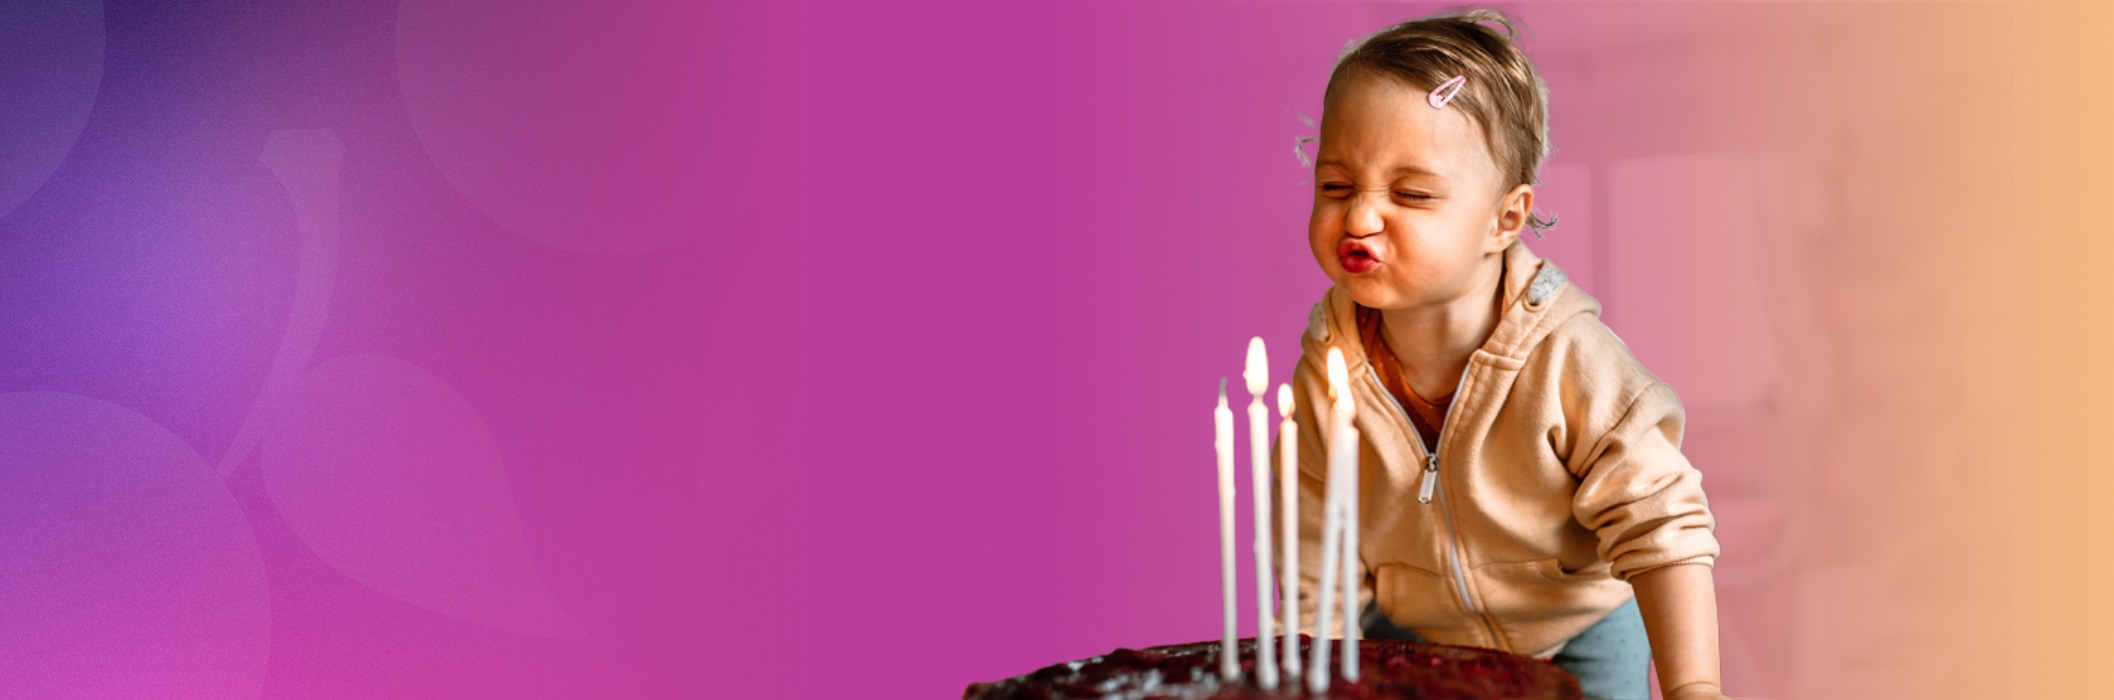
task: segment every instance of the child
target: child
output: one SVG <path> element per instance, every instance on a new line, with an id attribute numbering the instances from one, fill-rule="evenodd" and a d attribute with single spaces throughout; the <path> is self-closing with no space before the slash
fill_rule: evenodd
<path id="1" fill-rule="evenodd" d="M 1685 413 L 1675 392 L 1644 369 L 1597 316 L 1601 306 L 1518 240 L 1523 229 L 1549 226 L 1533 214 L 1535 174 L 1547 152 L 1545 86 L 1510 38 L 1512 23 L 1500 12 L 1479 10 L 1404 23 L 1368 38 L 1341 57 L 1325 91 L 1309 236 L 1313 254 L 1334 285 L 1314 310 L 1295 377 L 1299 431 L 1300 597 L 1305 634 L 1315 632 L 1326 465 L 1323 432 L 1330 400 L 1325 361 L 1331 346 L 1344 352 L 1361 440 L 1358 575 L 1368 635 L 1494 648 L 1550 659 L 1577 674 L 1588 697 L 1646 699 L 1652 658 L 1667 699 L 1721 698 L 1712 567 L 1719 548 L 1698 473 L 1679 451 Z"/>

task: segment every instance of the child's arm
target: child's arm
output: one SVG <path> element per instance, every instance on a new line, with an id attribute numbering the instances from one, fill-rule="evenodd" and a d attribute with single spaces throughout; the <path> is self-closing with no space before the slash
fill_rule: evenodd
<path id="1" fill-rule="evenodd" d="M 1654 381 L 1632 399 L 1604 402 L 1611 392 L 1603 392 L 1566 413 L 1577 416 L 1586 445 L 1573 454 L 1580 482 L 1573 506 L 1579 522 L 1598 535 L 1600 557 L 1611 562 L 1613 575 L 1632 584 L 1667 698 L 1720 698 L 1716 614 L 1711 569 L 1719 552 L 1712 518 L 1701 486 L 1702 476 L 1678 449 L 1686 417 L 1677 395 L 1666 385 Z"/>
<path id="2" fill-rule="evenodd" d="M 1718 629 L 1712 571 L 1709 566 L 1687 564 L 1662 567 L 1638 573 L 1630 578 L 1651 645 L 1660 685 L 1666 700 L 1717 700 L 1723 698 L 1719 665 Z"/>

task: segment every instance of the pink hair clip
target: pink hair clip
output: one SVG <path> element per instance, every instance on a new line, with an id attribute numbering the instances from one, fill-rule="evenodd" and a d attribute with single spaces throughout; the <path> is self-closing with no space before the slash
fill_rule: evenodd
<path id="1" fill-rule="evenodd" d="M 1456 75 L 1432 90 L 1428 97 L 1429 104 L 1434 108 L 1443 108 L 1456 96 L 1465 84 L 1465 75 Z"/>

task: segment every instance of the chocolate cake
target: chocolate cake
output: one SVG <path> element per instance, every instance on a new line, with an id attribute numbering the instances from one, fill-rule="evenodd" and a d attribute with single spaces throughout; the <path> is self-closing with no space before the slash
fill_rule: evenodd
<path id="1" fill-rule="evenodd" d="M 1303 697 L 1354 698 L 1577 700 L 1583 697 L 1574 676 L 1553 663 L 1494 650 L 1389 640 L 1360 640 L 1360 680 L 1352 684 L 1336 676 L 1325 696 L 1308 695 L 1304 683 L 1282 678 L 1276 691 L 1263 691 L 1255 685 L 1255 639 L 1239 640 L 1243 675 L 1238 683 L 1223 683 L 1217 673 L 1220 643 L 1212 642 L 1135 649 L 1121 648 L 1107 654 L 1047 667 L 1012 679 L 969 685 L 963 700 L 1054 700 L 1080 698 L 1135 700 L 1151 698 L 1180 698 L 1189 700 Z M 1301 635 L 1301 658 L 1306 658 L 1313 638 Z"/>

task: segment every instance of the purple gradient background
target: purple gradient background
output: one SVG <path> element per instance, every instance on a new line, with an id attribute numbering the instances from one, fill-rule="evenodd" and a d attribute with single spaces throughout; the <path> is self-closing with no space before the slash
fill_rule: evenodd
<path id="1" fill-rule="evenodd" d="M 590 10 L 495 0 L 201 2 L 106 2 L 97 18 L 35 5 L 49 47 L 6 49 L 9 151 L 0 188 L 0 392 L 64 392 L 101 403 L 22 395 L 0 406 L 60 407 L 112 432 L 0 432 L 17 450 L 18 480 L 48 491 L 0 490 L 0 527 L 189 512 L 240 523 L 138 555 L 123 527 L 58 539 L 13 538 L 0 555 L 76 562 L 0 580 L 0 600 L 82 623 L 53 662 L 31 628 L 0 640 L 0 690 L 113 697 L 952 697 L 965 685 L 1111 649 L 1211 638 L 1219 608 L 1208 411 L 1218 378 L 1237 375 L 1248 336 L 1269 342 L 1273 377 L 1287 378 L 1308 309 L 1326 287 L 1304 244 L 1308 172 L 1288 153 L 1343 42 L 1436 5 L 580 2 Z M 1536 249 L 1609 305 L 1608 319 L 1645 357 L 1678 364 L 1673 322 L 1625 315 L 1621 241 L 1598 233 L 1616 196 L 1589 179 L 1616 159 L 1750 146 L 1700 121 L 1594 95 L 1631 89 L 1621 61 L 1677 65 L 1725 16 L 1675 7 L 1512 5 L 1537 31 L 1527 45 L 1553 86 L 1557 148 L 1541 207 L 1566 218 Z M 1727 591 L 1728 689 L 1786 694 L 1785 588 Z M 116 499 L 133 472 L 62 456 L 100 440 L 172 451 L 155 426 L 196 453 L 156 458 L 185 486 Z M 343 160 L 303 160 L 321 190 L 288 184 L 262 156 L 273 137 L 336 138 Z M 1698 456 L 1711 477 L 1766 503 L 1777 492 Z M 176 591 L 244 614 L 162 614 Z M 141 631 L 212 642 L 126 652 Z M 175 670 L 128 680 L 132 653 Z M 78 679 L 100 670 L 118 677 L 92 694 Z M 76 595 L 85 576 L 126 592 Z M 1648 86 L 1707 103 L 1695 85 Z M 1764 547 L 1759 525 L 1726 545 Z"/>

